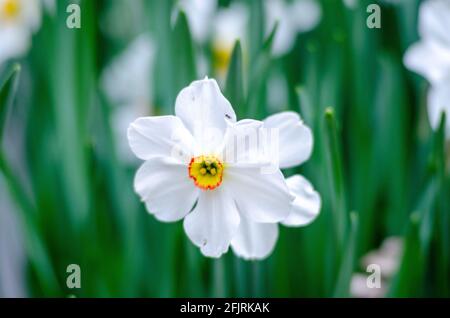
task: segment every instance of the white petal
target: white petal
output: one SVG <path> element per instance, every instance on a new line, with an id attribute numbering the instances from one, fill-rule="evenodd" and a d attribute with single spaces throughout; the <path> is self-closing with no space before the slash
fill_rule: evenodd
<path id="1" fill-rule="evenodd" d="M 128 128 L 128 140 L 130 147 L 137 157 L 143 160 L 147 160 L 153 157 L 158 156 L 172 157 L 183 162 L 188 161 L 192 155 L 191 150 L 194 146 L 192 137 L 189 132 L 184 126 L 180 119 L 174 116 L 157 116 L 153 117 L 142 117 L 135 120 Z"/>
<path id="2" fill-rule="evenodd" d="M 184 228 L 188 236 L 195 245 L 199 247 L 204 255 L 210 257 L 219 257 L 228 250 L 230 243 L 238 228 L 240 220 L 239 212 L 233 200 L 224 187 L 221 186 L 213 191 L 201 191 L 197 204 L 193 211 L 184 219 Z"/>
<path id="3" fill-rule="evenodd" d="M 231 243 L 231 246 L 235 254 L 247 260 L 259 260 L 268 257 L 272 252 L 275 246 L 278 236 L 278 225 L 273 223 L 258 223 L 249 221 L 245 217 L 241 217 L 241 221 L 238 230 Z"/>
<path id="4" fill-rule="evenodd" d="M 284 226 L 303 226 L 312 222 L 319 214 L 321 206 L 321 200 L 320 196 L 313 188 L 309 181 L 299 175 L 295 175 L 285 180 L 291 192 L 295 197 L 290 214 L 286 219 L 281 222 Z"/>
<path id="5" fill-rule="evenodd" d="M 215 79 L 207 79 L 192 82 L 190 85 L 182 90 L 177 97 L 176 101 L 175 110 L 176 115 L 182 120 L 184 124 L 191 132 L 195 139 L 202 148 L 200 151 L 204 153 L 216 151 L 218 146 L 222 144 L 227 127 L 227 121 L 236 122 L 236 115 L 230 103 L 222 94 Z"/>
<path id="6" fill-rule="evenodd" d="M 145 202 L 147 210 L 154 215 L 159 221 L 170 222 L 180 220 L 192 209 L 198 197 L 198 190 L 188 176 L 188 169 L 186 165 L 181 164 L 173 159 L 169 158 L 155 157 L 145 162 L 138 170 L 135 177 L 134 184 L 135 191 L 140 195 L 141 200 Z"/>
<path id="7" fill-rule="evenodd" d="M 28 50 L 31 44 L 31 34 L 26 28 L 22 27 L 5 27 L 1 26 L 0 29 L 0 64 L 12 58 L 18 58 L 23 56 Z"/>
<path id="8" fill-rule="evenodd" d="M 266 171 L 259 165 L 242 165 L 236 164 L 227 166 L 224 174 L 222 186 L 228 189 L 235 200 L 241 214 L 255 222 L 268 223 L 273 223 L 280 222 L 288 216 L 294 196 L 291 195 L 281 172 L 277 169 L 273 172 Z"/>
<path id="9" fill-rule="evenodd" d="M 263 122 L 250 119 L 245 119 L 233 124 L 229 124 L 224 140 L 224 149 L 223 160 L 228 164 L 233 164 L 237 163 L 244 164 L 260 164 L 264 161 L 268 161 L 269 159 L 264 157 L 263 148 L 261 148 L 259 142 L 261 130 L 263 127 Z"/>
<path id="10" fill-rule="evenodd" d="M 445 46 L 450 46 L 450 33 L 447 31 L 450 30 L 450 2 L 447 0 L 432 0 L 430 1 L 424 1 L 419 10 L 419 34 L 423 37 L 428 40 L 433 40 L 443 44 Z"/>
<path id="11" fill-rule="evenodd" d="M 287 168 L 299 165 L 309 159 L 312 152 L 313 142 L 313 136 L 310 128 L 305 125 L 298 114 L 294 112 L 282 112 L 277 114 L 270 116 L 264 120 L 264 127 L 266 128 L 278 130 L 279 146 L 279 164 L 281 168 Z"/>
<path id="12" fill-rule="evenodd" d="M 412 45 L 406 52 L 404 58 L 404 63 L 407 68 L 418 73 L 427 79 L 430 83 L 436 83 L 442 80 L 450 71 L 450 44 L 446 47 L 443 46 L 436 41 L 424 40 Z"/>
<path id="13" fill-rule="evenodd" d="M 434 130 L 437 130 L 439 126 L 441 118 L 441 115 L 444 111 L 446 114 L 446 136 L 448 140 L 450 137 L 450 76 L 449 78 L 436 85 L 432 85 L 428 94 L 428 115 L 430 122 L 430 124 Z"/>

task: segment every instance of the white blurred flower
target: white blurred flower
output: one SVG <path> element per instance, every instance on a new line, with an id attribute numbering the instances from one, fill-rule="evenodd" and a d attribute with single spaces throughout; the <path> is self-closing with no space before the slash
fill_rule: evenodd
<path id="1" fill-rule="evenodd" d="M 217 0 L 180 0 L 178 5 L 180 9 L 184 11 L 188 20 L 188 21 L 193 38 L 197 43 L 203 43 L 210 37 L 211 27 L 217 7 Z"/>
<path id="2" fill-rule="evenodd" d="M 389 237 L 384 240 L 381 247 L 366 254 L 362 259 L 361 265 L 365 271 L 370 265 L 377 265 L 380 270 L 380 284 L 379 288 L 373 286 L 369 287 L 368 282 L 368 274 L 355 273 L 352 277 L 350 289 L 351 294 L 353 297 L 366 298 L 378 298 L 386 296 L 388 286 L 398 269 L 403 251 L 403 240 L 399 237 Z"/>
<path id="3" fill-rule="evenodd" d="M 370 252 L 365 255 L 362 260 L 362 265 L 367 268 L 371 264 L 376 264 L 380 266 L 382 276 L 386 279 L 392 278 L 395 274 L 399 266 L 400 258 L 402 253 L 403 247 L 403 242 L 402 238 L 398 237 L 389 237 L 384 240 L 380 248 L 376 250 Z"/>
<path id="4" fill-rule="evenodd" d="M 367 283 L 368 277 L 366 274 L 356 273 L 352 275 L 350 286 L 350 293 L 352 297 L 361 298 L 381 298 L 386 295 L 387 289 L 383 283 L 379 288 L 369 288 Z"/>
<path id="5" fill-rule="evenodd" d="M 42 1 L 44 8 L 49 14 L 54 15 L 56 11 L 56 0 L 42 0 Z"/>
<path id="6" fill-rule="evenodd" d="M 344 5 L 348 8 L 351 9 L 352 9 L 356 8 L 358 4 L 358 0 L 343 0 Z"/>
<path id="7" fill-rule="evenodd" d="M 27 53 L 31 45 L 32 34 L 38 30 L 41 24 L 41 2 L 38 0 L 0 0 L 0 64 L 1 64 L 10 59 L 20 57 Z"/>
<path id="8" fill-rule="evenodd" d="M 292 2 L 288 2 L 284 0 L 268 0 L 264 2 L 265 6 L 266 22 L 266 31 L 267 33 L 271 32 L 276 22 L 278 22 L 278 27 L 274 39 L 272 51 L 274 55 L 279 56 L 284 54 L 291 50 L 295 42 L 295 39 L 298 33 L 312 30 L 320 21 L 322 12 L 319 3 L 315 0 L 297 0 Z"/>
<path id="9" fill-rule="evenodd" d="M 194 41 L 199 44 L 204 44 L 210 39 L 212 43 L 213 61 L 213 67 L 217 74 L 220 80 L 224 79 L 233 48 L 237 40 L 240 40 L 244 50 L 246 50 L 247 32 L 247 27 L 249 16 L 249 12 L 248 8 L 244 3 L 234 2 L 228 7 L 219 9 L 218 0 L 179 0 L 178 5 L 172 16 L 172 22 L 175 23 L 179 8 L 185 12 Z M 206 56 L 200 55 L 196 58 L 199 65 L 199 73 L 203 74 L 207 73 Z"/>
<path id="10" fill-rule="evenodd" d="M 429 0 L 423 2 L 419 9 L 419 29 L 420 41 L 412 45 L 405 54 L 404 59 L 404 63 L 406 67 L 418 73 L 427 79 L 431 86 L 428 96 L 428 115 L 432 129 L 437 129 L 439 125 L 441 115 L 444 111 L 449 119 L 450 117 L 450 32 L 450 1 L 446 0 Z M 446 132 L 447 138 L 450 138 L 450 118 L 446 123 Z"/>
<path id="11" fill-rule="evenodd" d="M 153 74 L 154 61 L 156 52 L 155 45 L 150 35 L 146 34 L 142 34 L 135 39 L 118 57 L 116 57 L 104 71 L 101 77 L 101 85 L 106 94 L 115 107 L 112 113 L 112 125 L 118 142 L 119 152 L 123 159 L 128 161 L 133 159 L 129 151 L 126 132 L 129 125 L 136 117 L 148 115 L 151 111 L 152 107 L 152 96 Z"/>
<path id="12" fill-rule="evenodd" d="M 130 125 L 128 132 L 129 144 L 136 156 L 145 162 L 136 173 L 134 187 L 149 211 L 160 221 L 171 222 L 183 219 L 186 234 L 205 256 L 219 257 L 228 250 L 231 245 L 235 253 L 243 258 L 260 259 L 266 257 L 271 253 L 278 236 L 278 222 L 294 226 L 307 224 L 317 216 L 320 205 L 320 197 L 303 177 L 295 176 L 285 180 L 279 168 L 296 165 L 306 160 L 311 153 L 312 141 L 311 131 L 301 121 L 297 114 L 288 112 L 269 117 L 264 122 L 253 120 L 237 121 L 233 108 L 222 94 L 215 80 L 205 79 L 193 83 L 181 91 L 176 99 L 175 116 L 146 117 L 139 118 Z M 276 128 L 279 133 L 279 164 L 272 171 L 262 170 L 268 163 L 260 157 L 259 143 L 250 143 L 255 133 L 268 128 Z M 240 137 L 237 144 L 235 137 Z"/>
<path id="13" fill-rule="evenodd" d="M 249 18 L 249 10 L 247 6 L 241 3 L 234 2 L 227 8 L 220 9 L 216 15 L 213 28 L 213 41 L 214 67 L 218 72 L 220 76 L 224 76 L 228 66 L 229 61 L 231 57 L 232 51 L 237 40 L 240 40 L 242 49 L 244 53 L 248 50 L 247 44 L 248 38 L 247 34 Z"/>

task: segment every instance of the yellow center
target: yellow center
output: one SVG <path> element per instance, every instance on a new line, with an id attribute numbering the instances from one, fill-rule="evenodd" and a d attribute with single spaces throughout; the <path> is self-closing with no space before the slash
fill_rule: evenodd
<path id="1" fill-rule="evenodd" d="M 19 15 L 20 9 L 19 1 L 17 0 L 5 0 L 1 9 L 1 11 L 5 17 L 5 18 L 9 19 L 13 19 L 17 17 Z"/>
<path id="2" fill-rule="evenodd" d="M 217 157 L 213 156 L 199 156 L 191 159 L 188 169 L 189 173 L 189 177 L 193 180 L 196 186 L 204 190 L 212 190 L 216 188 L 221 184 L 223 175 L 224 166 Z"/>
<path id="3" fill-rule="evenodd" d="M 214 66 L 215 70 L 219 72 L 220 73 L 225 73 L 228 67 L 229 62 L 231 57 L 232 49 L 222 44 L 216 43 L 213 47 L 213 56 Z"/>

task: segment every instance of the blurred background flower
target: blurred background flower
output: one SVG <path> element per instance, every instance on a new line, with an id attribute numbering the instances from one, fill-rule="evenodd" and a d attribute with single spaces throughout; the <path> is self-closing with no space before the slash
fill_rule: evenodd
<path id="1" fill-rule="evenodd" d="M 311 30 L 320 22 L 321 14 L 321 8 L 319 3 L 314 0 L 304 0 L 289 2 L 282 0 L 269 0 L 265 2 L 266 26 L 266 33 L 269 34 L 277 23 L 277 28 L 273 44 L 272 51 L 274 55 L 281 55 L 286 53 L 291 50 L 294 44 L 296 36 L 298 32 L 305 32 Z"/>
<path id="2" fill-rule="evenodd" d="M 450 2 L 443 0 L 430 0 L 422 3 L 419 9 L 419 33 L 421 37 L 420 41 L 412 45 L 406 53 L 404 62 L 407 67 L 425 77 L 431 85 L 428 95 L 428 115 L 432 128 L 438 129 L 442 113 L 446 113 L 448 119 L 450 115 L 450 35 L 447 31 L 450 27 Z M 448 138 L 450 138 L 450 120 L 447 120 L 446 133 Z"/>
<path id="3" fill-rule="evenodd" d="M 101 80 L 101 86 L 110 100 L 113 106 L 111 121 L 115 134 L 115 138 L 118 142 L 118 150 L 121 158 L 128 161 L 132 160 L 131 154 L 128 146 L 126 132 L 130 123 L 138 117 L 151 115 L 153 106 L 152 103 L 153 71 L 156 48 L 150 35 L 146 34 L 142 34 L 132 41 L 125 50 L 119 56 L 115 57 L 102 73 Z"/>
<path id="4" fill-rule="evenodd" d="M 361 269 L 364 271 L 369 270 L 369 273 L 357 273 L 353 274 L 350 288 L 352 297 L 369 298 L 386 297 L 390 286 L 391 281 L 399 267 L 402 253 L 402 239 L 398 237 L 390 237 L 385 239 L 379 249 L 371 251 L 364 256 L 361 261 Z M 381 276 L 373 279 L 374 284 L 376 279 L 380 282 L 378 287 L 375 284 L 369 286 L 368 280 L 370 280 L 370 275 L 377 275 Z M 376 270 L 373 270 L 373 265 L 376 265 Z"/>
<path id="5" fill-rule="evenodd" d="M 32 35 L 40 27 L 41 21 L 41 1 L 7 0 L 0 0 L 0 64 L 11 58 L 20 57 L 26 53 L 31 45 L 31 39 Z"/>

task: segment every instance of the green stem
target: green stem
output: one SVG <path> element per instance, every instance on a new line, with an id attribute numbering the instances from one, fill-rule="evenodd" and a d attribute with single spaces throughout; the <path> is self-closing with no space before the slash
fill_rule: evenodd
<path id="1" fill-rule="evenodd" d="M 325 109 L 325 139 L 327 143 L 328 151 L 327 150 L 328 158 L 328 167 L 330 179 L 330 190 L 331 198 L 334 214 L 333 213 L 334 219 L 335 233 L 339 249 L 342 250 L 345 237 L 347 220 L 346 215 L 346 208 L 345 195 L 343 171 L 342 158 L 340 144 L 338 137 L 337 126 L 333 107 Z"/>
<path id="2" fill-rule="evenodd" d="M 23 186 L 19 183 L 2 151 L 0 151 L 0 171 L 3 175 L 8 189 L 15 202 L 19 207 L 18 212 L 20 212 L 19 216 L 25 235 L 25 246 L 30 260 L 34 266 L 39 280 L 41 281 L 44 291 L 46 291 L 49 296 L 57 295 L 59 290 L 57 280 L 51 262 L 49 258 L 44 244 L 41 239 L 41 237 L 37 230 L 36 221 L 35 217 L 36 213 L 35 208 L 28 196 Z"/>
<path id="3" fill-rule="evenodd" d="M 225 267 L 223 256 L 222 258 L 215 260 L 213 260 L 213 297 L 224 297 L 226 296 Z"/>

